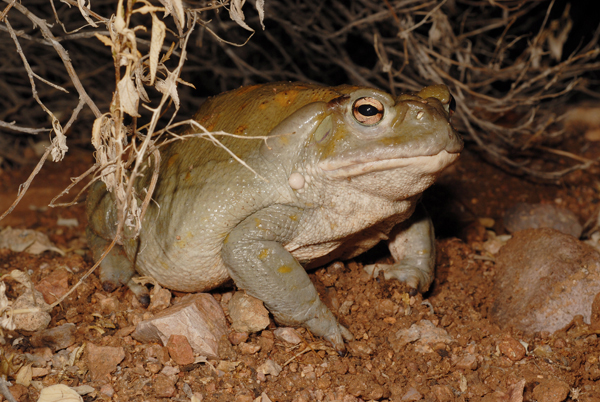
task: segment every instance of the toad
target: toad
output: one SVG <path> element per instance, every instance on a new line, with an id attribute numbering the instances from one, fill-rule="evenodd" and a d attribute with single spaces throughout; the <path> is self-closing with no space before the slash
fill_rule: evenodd
<path id="1" fill-rule="evenodd" d="M 131 279 L 136 272 L 154 277 L 163 287 L 185 292 L 208 291 L 232 279 L 236 286 L 262 301 L 279 324 L 304 327 L 328 340 L 340 351 L 352 335 L 322 302 L 306 270 L 337 259 L 346 260 L 361 254 L 383 240 L 388 243 L 394 263 L 369 265 L 365 268 L 374 276 L 383 271 L 385 278 L 403 281 L 413 288 L 425 292 L 433 280 L 435 255 L 433 226 L 418 201 L 424 190 L 431 186 L 441 171 L 456 160 L 464 144 L 450 123 L 452 97 L 444 85 L 425 86 L 420 92 L 394 97 L 383 91 L 366 87 L 346 86 L 330 87 L 299 83 L 274 83 L 240 88 L 208 99 L 193 118 L 208 130 L 231 133 L 219 136 L 220 146 L 202 136 L 175 142 L 162 149 L 157 183 L 138 239 L 126 234 L 101 265 L 101 279 L 108 290 L 125 283 L 134 286 Z M 99 258 L 115 236 L 117 216 L 112 196 L 102 183 L 92 186 L 86 205 L 89 221 L 87 238 L 95 259 Z M 136 194 L 143 199 L 152 174 L 148 174 L 136 186 Z"/>

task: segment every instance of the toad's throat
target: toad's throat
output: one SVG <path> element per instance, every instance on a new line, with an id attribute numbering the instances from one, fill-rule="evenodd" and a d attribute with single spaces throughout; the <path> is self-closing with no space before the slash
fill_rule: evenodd
<path id="1" fill-rule="evenodd" d="M 460 153 L 451 153 L 443 149 L 442 151 L 434 155 L 419 156 L 413 157 L 404 157 L 371 161 L 322 161 L 317 165 L 325 172 L 327 176 L 334 178 L 343 178 L 359 176 L 364 174 L 392 170 L 400 168 L 410 168 L 411 171 L 423 174 L 431 173 L 432 174 L 439 172 L 457 160 Z"/>

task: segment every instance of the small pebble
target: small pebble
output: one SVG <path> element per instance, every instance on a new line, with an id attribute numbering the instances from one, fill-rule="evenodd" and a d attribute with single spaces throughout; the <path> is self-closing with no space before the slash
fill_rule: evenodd
<path id="1" fill-rule="evenodd" d="M 539 402 L 561 402 L 566 399 L 570 392 L 570 388 L 568 384 L 563 381 L 556 379 L 550 379 L 543 382 L 536 386 L 533 390 L 533 399 Z"/>
<path id="2" fill-rule="evenodd" d="M 286 327 L 284 328 L 277 328 L 273 333 L 277 339 L 278 339 L 291 344 L 296 345 L 302 342 L 301 338 L 293 328 Z"/>
<path id="3" fill-rule="evenodd" d="M 498 343 L 498 348 L 502 354 L 508 358 L 513 361 L 518 361 L 524 358 L 526 354 L 526 350 L 524 346 L 520 342 L 515 339 L 511 337 L 507 337 Z"/>
<path id="4" fill-rule="evenodd" d="M 105 384 L 100 388 L 100 392 L 101 394 L 109 397 L 109 398 L 113 396 L 115 392 L 114 388 L 109 384 Z"/>

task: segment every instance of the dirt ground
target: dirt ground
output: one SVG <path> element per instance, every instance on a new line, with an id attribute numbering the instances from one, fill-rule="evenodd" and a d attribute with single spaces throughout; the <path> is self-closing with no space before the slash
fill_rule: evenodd
<path id="1" fill-rule="evenodd" d="M 426 196 L 426 202 L 433 217 L 438 235 L 438 251 L 435 283 L 427 294 L 410 296 L 404 284 L 367 277 L 361 265 L 387 258 L 381 247 L 350 263 L 314 270 L 311 275 L 323 299 L 356 338 L 341 357 L 323 341 L 302 330 L 297 330 L 305 342 L 294 347 L 273 337 L 274 323 L 261 333 L 251 334 L 246 343 L 261 346 L 257 353 L 242 352 L 239 346 L 225 345 L 221 353 L 225 361 L 240 363 L 220 366 L 218 361 L 178 366 L 155 345 L 141 344 L 130 337 L 128 328 L 152 314 L 135 302 L 132 293 L 124 288 L 107 295 L 94 273 L 76 292 L 53 310 L 50 328 L 66 323 L 76 323 L 75 342 L 66 350 L 70 352 L 84 344 L 122 347 L 126 355 L 113 373 L 104 379 L 92 381 L 85 359 L 80 356 L 66 364 L 56 364 L 61 352 L 33 346 L 30 333 L 3 331 L 2 372 L 15 385 L 15 373 L 27 361 L 25 354 L 44 356 L 31 386 L 13 385 L 11 391 L 19 401 L 37 401 L 40 387 L 60 383 L 73 387 L 89 384 L 95 389 L 82 397 L 86 401 L 191 401 L 251 401 L 264 394 L 272 401 L 462 401 L 600 401 L 599 341 L 597 335 L 574 330 L 580 323 L 557 333 L 526 334 L 509 328 L 501 328 L 487 318 L 493 301 L 491 288 L 496 274 L 494 257 L 482 248 L 488 235 L 482 222 L 498 235 L 506 233 L 502 223 L 503 212 L 520 201 L 554 203 L 574 211 L 583 223 L 596 213 L 599 197 L 597 171 L 576 172 L 558 184 L 538 184 L 509 175 L 483 161 L 467 150 L 456 165 L 450 168 Z M 66 274 L 69 285 L 75 284 L 91 265 L 91 254 L 86 245 L 84 233 L 86 221 L 82 204 L 67 208 L 46 208 L 48 201 L 68 184 L 70 178 L 88 169 L 92 154 L 74 149 L 60 165 L 48 162 L 18 208 L 0 226 L 40 230 L 65 252 L 65 256 L 49 251 L 37 256 L 0 249 L 0 276 L 16 269 L 28 272 L 34 283 Z M 33 167 L 27 166 L 14 170 L 0 172 L 0 212 L 6 209 Z M 425 325 L 427 321 L 441 331 L 440 340 L 428 345 L 399 342 L 397 332 Z M 269 358 L 284 368 L 277 376 L 259 373 L 256 369 Z M 600 145 L 586 144 L 585 157 L 600 156 Z M 57 226 L 58 218 L 77 218 L 78 226 Z M 17 283 L 7 281 L 9 299 L 16 296 Z M 118 299 L 109 312 L 101 301 L 110 297 Z M 218 301 L 231 288 L 212 293 Z M 351 306 L 340 313 L 341 306 Z"/>

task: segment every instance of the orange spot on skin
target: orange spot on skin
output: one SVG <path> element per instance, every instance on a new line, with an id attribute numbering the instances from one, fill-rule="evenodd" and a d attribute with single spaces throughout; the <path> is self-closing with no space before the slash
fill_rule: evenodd
<path id="1" fill-rule="evenodd" d="M 280 106 L 284 107 L 294 103 L 298 95 L 298 91 L 296 90 L 288 90 L 276 94 L 275 96 L 275 100 Z"/>
<path id="2" fill-rule="evenodd" d="M 192 172 L 188 171 L 184 179 L 185 180 L 189 180 L 191 176 L 191 173 Z"/>
<path id="3" fill-rule="evenodd" d="M 269 105 L 269 101 L 263 101 L 263 102 L 259 104 L 258 108 L 261 110 L 262 110 L 266 109 Z"/>
<path id="4" fill-rule="evenodd" d="M 170 167 L 174 164 L 177 159 L 179 155 L 180 154 L 174 154 L 168 159 L 167 163 L 167 167 Z"/>
<path id="5" fill-rule="evenodd" d="M 205 127 L 208 131 L 212 131 L 219 120 L 221 116 L 220 113 L 212 113 L 202 117 L 202 118 L 198 120 L 199 123 Z"/>
<path id="6" fill-rule="evenodd" d="M 244 134 L 245 130 L 249 127 L 246 125 L 240 125 L 235 129 L 233 133 L 239 135 Z"/>
<path id="7" fill-rule="evenodd" d="M 262 260 L 266 259 L 268 257 L 269 253 L 269 249 L 265 248 L 259 252 L 258 258 Z"/>
<path id="8" fill-rule="evenodd" d="M 293 221 L 297 221 L 298 218 L 297 215 L 292 215 L 288 217 Z"/>
<path id="9" fill-rule="evenodd" d="M 280 273 L 287 273 L 292 272 L 293 268 L 287 265 L 283 265 L 279 267 L 277 271 Z"/>

